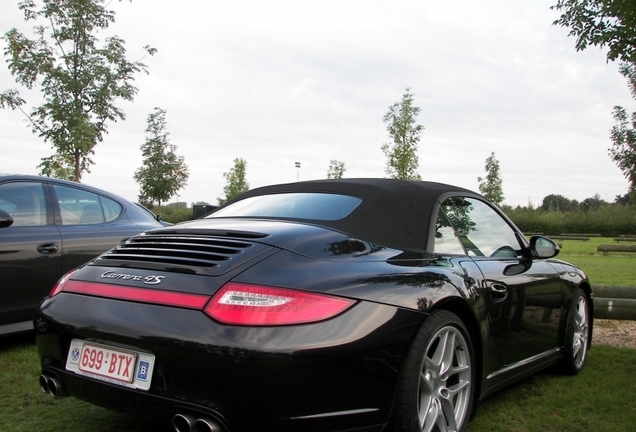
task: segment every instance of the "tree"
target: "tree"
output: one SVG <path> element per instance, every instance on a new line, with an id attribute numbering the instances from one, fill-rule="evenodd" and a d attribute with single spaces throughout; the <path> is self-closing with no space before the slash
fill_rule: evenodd
<path id="1" fill-rule="evenodd" d="M 421 132 L 425 127 L 416 123 L 416 119 L 421 110 L 420 108 L 413 105 L 413 94 L 409 93 L 411 88 L 406 88 L 406 92 L 403 96 L 401 101 L 393 104 L 383 118 L 384 123 L 386 123 L 388 133 L 393 142 L 383 144 L 382 149 L 387 158 L 385 172 L 391 178 L 407 180 L 421 180 L 420 176 L 417 172 L 419 165 L 419 158 L 417 154 L 419 140 Z"/>
<path id="2" fill-rule="evenodd" d="M 105 0 L 43 0 L 39 7 L 34 0 L 24 0 L 17 5 L 24 13 L 25 21 L 46 21 L 50 27 L 39 25 L 34 27 L 35 39 L 30 39 L 14 28 L 10 30 L 1 38 L 8 42 L 3 54 L 8 57 L 8 66 L 17 83 L 31 89 L 39 84 L 44 101 L 40 106 L 34 107 L 28 112 L 22 108 L 27 104 L 15 88 L 0 94 L 0 108 L 19 109 L 28 118 L 31 131 L 50 143 L 54 151 L 54 155 L 40 159 L 41 174 L 80 181 L 83 172 L 89 172 L 95 145 L 103 140 L 103 136 L 107 131 L 107 122 L 125 119 L 124 112 L 114 104 L 119 99 L 132 101 L 138 90 L 131 83 L 138 72 L 147 72 L 147 66 L 139 61 L 129 62 L 125 56 L 124 40 L 116 36 L 107 37 L 103 46 L 98 46 L 97 32 L 107 29 L 114 20 L 114 12 L 104 9 Z M 147 45 L 144 50 L 151 56 L 157 51 Z"/>
<path id="3" fill-rule="evenodd" d="M 580 203 L 580 208 L 585 211 L 588 210 L 597 210 L 604 206 L 608 204 L 606 201 L 601 199 L 600 194 L 596 193 L 593 197 L 587 198 Z"/>
<path id="4" fill-rule="evenodd" d="M 634 204 L 636 202 L 631 198 L 635 195 L 632 192 L 631 195 L 628 191 L 628 193 L 624 195 L 620 195 L 620 194 L 615 197 L 615 199 L 614 203 L 620 205 L 629 206 Z"/>
<path id="5" fill-rule="evenodd" d="M 592 45 L 601 48 L 608 47 L 607 60 L 612 61 L 618 59 L 623 62 L 636 63 L 636 3 L 632 0 L 558 0 L 556 5 L 550 8 L 564 13 L 552 24 L 562 26 L 570 29 L 569 35 L 576 38 L 576 50 L 581 51 Z"/>
<path id="6" fill-rule="evenodd" d="M 478 177 L 479 187 L 480 192 L 489 200 L 498 206 L 502 204 L 504 197 L 502 187 L 502 180 L 500 176 L 500 169 L 498 160 L 495 157 L 495 153 L 491 151 L 491 155 L 485 161 L 486 178 Z"/>
<path id="7" fill-rule="evenodd" d="M 344 162 L 339 161 L 335 160 L 331 160 L 330 163 L 327 174 L 327 179 L 339 179 L 343 178 L 344 173 L 346 170 Z"/>
<path id="8" fill-rule="evenodd" d="M 566 212 L 572 210 L 574 206 L 578 206 L 578 202 L 569 199 L 561 195 L 555 194 L 551 194 L 543 198 L 541 209 L 548 211 L 555 211 Z"/>
<path id="9" fill-rule="evenodd" d="M 134 178 L 140 185 L 139 201 L 144 202 L 157 202 L 160 208 L 162 203 L 167 201 L 186 185 L 189 175 L 189 171 L 183 157 L 175 155 L 176 146 L 170 143 L 166 129 L 165 110 L 156 107 L 154 112 L 148 115 L 145 132 L 149 135 L 141 146 L 143 165 L 134 173 Z"/>
<path id="10" fill-rule="evenodd" d="M 591 45 L 608 49 L 607 57 L 608 61 L 620 60 L 622 62 L 619 68 L 620 73 L 627 79 L 632 96 L 636 99 L 636 2 L 632 0 L 558 0 L 556 5 L 551 7 L 564 13 L 553 23 L 570 29 L 570 35 L 576 37 L 576 50 L 582 50 Z M 616 163 L 630 183 L 629 189 L 632 197 L 636 198 L 636 113 L 631 114 L 631 122 L 625 109 L 615 105 L 613 114 L 616 124 L 612 129 L 610 136 L 613 145 L 609 150 L 610 157 Z"/>
<path id="11" fill-rule="evenodd" d="M 223 174 L 227 182 L 226 186 L 224 188 L 225 198 L 217 198 L 219 205 L 223 205 L 235 198 L 237 196 L 249 190 L 249 185 L 246 180 L 246 168 L 247 162 L 241 158 L 235 158 L 233 168 Z"/>
<path id="12" fill-rule="evenodd" d="M 636 196 L 636 113 L 632 113 L 630 118 L 624 108 L 616 106 L 614 109 L 614 117 L 616 124 L 612 129 L 610 136 L 613 144 L 609 151 L 611 158 L 617 165 L 629 182 L 629 194 L 632 198 L 632 202 Z"/>

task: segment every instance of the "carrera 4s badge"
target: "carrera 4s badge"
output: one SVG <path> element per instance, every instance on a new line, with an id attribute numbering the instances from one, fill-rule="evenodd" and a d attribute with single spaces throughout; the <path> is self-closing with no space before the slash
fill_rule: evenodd
<path id="1" fill-rule="evenodd" d="M 161 283 L 165 276 L 151 275 L 148 276 L 132 275 L 120 273 L 116 273 L 112 271 L 108 271 L 101 274 L 101 278 L 126 280 L 137 281 L 153 285 Z"/>

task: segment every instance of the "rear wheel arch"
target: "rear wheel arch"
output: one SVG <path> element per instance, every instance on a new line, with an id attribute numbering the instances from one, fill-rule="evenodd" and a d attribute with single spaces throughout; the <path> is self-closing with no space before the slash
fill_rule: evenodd
<path id="1" fill-rule="evenodd" d="M 473 338 L 464 321 L 452 310 L 439 307 L 430 312 L 422 322 L 411 344 L 400 374 L 388 430 L 396 432 L 412 432 L 426 430 L 435 424 L 442 430 L 451 429 L 463 432 L 472 417 L 478 398 L 475 354 Z"/>

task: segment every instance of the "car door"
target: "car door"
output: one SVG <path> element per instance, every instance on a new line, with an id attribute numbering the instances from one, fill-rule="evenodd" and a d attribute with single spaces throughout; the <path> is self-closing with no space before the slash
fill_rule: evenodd
<path id="1" fill-rule="evenodd" d="M 126 217 L 123 206 L 114 200 L 102 195 L 83 189 L 52 183 L 51 187 L 56 211 L 56 223 L 62 236 L 64 246 L 63 267 L 66 272 L 87 262 L 118 244 L 122 239 L 130 237 L 139 233 L 141 229 Z"/>
<path id="2" fill-rule="evenodd" d="M 453 197 L 444 201 L 442 208 L 453 226 L 467 253 L 479 268 L 484 276 L 485 292 L 488 298 L 489 313 L 500 359 L 503 364 L 509 365 L 553 349 L 558 345 L 558 331 L 563 300 L 562 293 L 563 285 L 557 272 L 550 264 L 540 259 L 530 259 L 525 252 L 525 245 L 520 239 L 519 235 L 499 212 L 487 202 L 471 197 Z"/>
<path id="3" fill-rule="evenodd" d="M 51 209 L 43 183 L 35 181 L 8 181 L 0 184 L 0 208 L 10 214 L 14 221 L 10 227 L 0 228 L 0 334 L 20 331 L 30 329 L 36 307 L 47 294 L 61 275 L 63 247 L 60 234 L 53 222 Z"/>

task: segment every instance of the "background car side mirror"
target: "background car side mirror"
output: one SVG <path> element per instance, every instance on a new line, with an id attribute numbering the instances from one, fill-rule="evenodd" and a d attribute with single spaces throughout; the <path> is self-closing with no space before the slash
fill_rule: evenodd
<path id="1" fill-rule="evenodd" d="M 555 257 L 560 252 L 560 247 L 551 239 L 547 237 L 541 236 L 532 236 L 530 240 L 530 249 L 531 253 L 534 258 L 538 258 L 545 259 Z"/>
<path id="2" fill-rule="evenodd" d="M 0 228 L 3 228 L 11 226 L 13 224 L 14 220 L 9 213 L 1 209 L 0 210 Z"/>

